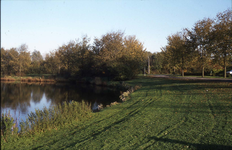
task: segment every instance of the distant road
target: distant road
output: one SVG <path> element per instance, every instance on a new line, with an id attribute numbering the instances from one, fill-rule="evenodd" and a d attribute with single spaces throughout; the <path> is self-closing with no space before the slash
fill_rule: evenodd
<path id="1" fill-rule="evenodd" d="M 166 78 L 177 79 L 181 79 L 185 80 L 183 79 L 194 80 L 202 80 L 211 81 L 226 82 L 232 82 L 232 79 L 217 78 L 209 78 L 195 77 L 180 77 L 165 75 L 149 75 L 149 77 L 160 78 Z"/>

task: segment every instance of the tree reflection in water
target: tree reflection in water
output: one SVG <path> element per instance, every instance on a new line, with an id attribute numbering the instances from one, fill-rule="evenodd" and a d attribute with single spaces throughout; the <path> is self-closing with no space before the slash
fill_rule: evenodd
<path id="1" fill-rule="evenodd" d="M 82 85 L 58 84 L 44 84 L 36 83 L 38 84 L 18 83 L 13 83 L 1 82 L 1 112 L 5 112 L 10 110 L 10 114 L 14 117 L 20 116 L 20 120 L 21 119 L 25 120 L 27 116 L 31 111 L 35 113 L 35 109 L 41 109 L 44 107 L 50 107 L 50 105 L 56 105 L 65 101 L 68 102 L 72 101 L 72 100 L 81 102 L 83 100 L 89 102 L 92 106 L 96 102 L 95 104 L 101 104 L 104 106 L 109 105 L 111 102 L 118 101 L 120 92 L 114 89 L 110 89 L 105 87 L 94 86 L 88 85 Z"/>

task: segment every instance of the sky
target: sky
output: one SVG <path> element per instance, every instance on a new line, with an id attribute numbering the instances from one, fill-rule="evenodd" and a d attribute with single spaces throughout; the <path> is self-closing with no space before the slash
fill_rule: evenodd
<path id="1" fill-rule="evenodd" d="M 184 28 L 191 29 L 196 22 L 208 17 L 214 19 L 218 13 L 232 8 L 232 0 L 23 0 L 1 0 L 1 47 L 8 49 L 14 47 L 18 47 L 22 44 L 28 45 L 28 49 L 31 53 L 35 50 L 40 51 L 43 56 L 47 53 L 57 49 L 64 44 L 66 44 L 70 41 L 80 39 L 86 35 L 91 39 L 91 43 L 96 38 L 101 38 L 101 36 L 107 33 L 121 30 L 126 35 L 135 35 L 137 39 L 143 43 L 147 51 L 153 52 L 161 52 L 160 48 L 167 44 L 166 38 L 170 35 L 180 31 Z"/>

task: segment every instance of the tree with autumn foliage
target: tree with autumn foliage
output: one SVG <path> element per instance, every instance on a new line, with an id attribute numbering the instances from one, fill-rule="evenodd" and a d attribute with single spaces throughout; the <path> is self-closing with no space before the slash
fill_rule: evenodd
<path id="1" fill-rule="evenodd" d="M 216 22 L 214 26 L 213 25 L 214 31 L 213 30 L 214 39 L 213 43 L 214 42 L 213 46 L 214 50 L 213 51 L 215 61 L 220 64 L 224 67 L 224 78 L 226 78 L 226 69 L 229 64 L 232 60 L 231 58 L 232 54 L 232 11 L 230 10 L 226 10 L 226 11 L 222 13 L 218 13 L 216 18 Z"/>
<path id="2" fill-rule="evenodd" d="M 90 44 L 90 38 L 89 38 L 86 36 L 84 36 L 81 41 L 79 41 L 76 48 L 77 48 L 74 54 L 75 54 L 75 63 L 74 63 L 78 68 L 78 73 L 77 71 L 76 75 L 81 76 L 87 76 L 93 73 L 93 66 L 95 62 L 94 63 L 93 53 L 91 49 L 92 48 Z"/>
<path id="3" fill-rule="evenodd" d="M 43 65 L 45 70 L 45 72 L 43 73 L 54 74 L 52 75 L 56 74 L 60 74 L 60 71 L 61 61 L 57 54 L 58 53 L 54 51 L 52 52 L 51 52 L 47 54 L 46 55 Z"/>
<path id="4" fill-rule="evenodd" d="M 212 49 L 213 41 L 212 33 L 213 31 L 213 25 L 214 21 L 213 20 L 209 18 L 204 18 L 206 19 L 201 20 L 196 23 L 195 24 L 192 30 L 192 31 L 186 29 L 190 38 L 189 40 L 194 49 L 198 52 L 198 60 L 201 64 L 202 72 L 202 77 L 204 77 L 205 68 L 207 67 L 207 64 L 211 58 Z"/>
<path id="5" fill-rule="evenodd" d="M 35 50 L 34 50 L 31 55 L 31 60 L 30 73 L 35 73 L 39 74 L 43 72 L 43 70 L 44 70 L 42 66 L 43 60 L 43 58 L 40 52 L 41 51 Z"/>
<path id="6" fill-rule="evenodd" d="M 60 73 L 66 76 L 76 75 L 83 76 L 88 72 L 87 69 L 90 70 L 91 68 L 90 64 L 91 64 L 93 60 L 91 56 L 92 56 L 92 52 L 90 50 L 91 47 L 89 43 L 90 39 L 86 36 L 84 37 L 83 37 L 81 41 L 77 40 L 75 41 L 71 41 L 67 44 L 65 44 L 58 48 L 55 52 L 55 56 L 54 57 L 58 58 L 60 62 L 58 63 L 59 73 Z"/>
<path id="7" fill-rule="evenodd" d="M 168 39 L 168 44 L 166 47 L 165 56 L 170 62 L 171 63 L 170 66 L 173 65 L 173 69 L 180 69 L 181 71 L 182 76 L 184 76 L 184 70 L 186 69 L 189 62 L 191 58 L 190 55 L 191 57 L 192 52 L 187 40 L 189 40 L 185 37 L 187 36 L 186 34 L 188 33 L 184 32 L 179 32 L 170 36 L 168 36 L 167 41 Z"/>
<path id="8" fill-rule="evenodd" d="M 22 72 L 26 73 L 27 72 L 29 68 L 31 63 L 30 52 L 28 51 L 28 47 L 26 44 L 22 44 L 19 48 L 12 48 L 8 50 L 3 48 L 1 48 L 1 74 L 3 75 L 7 75 L 18 74 L 20 77 Z"/>
<path id="9" fill-rule="evenodd" d="M 30 52 L 28 50 L 28 46 L 26 44 L 22 44 L 18 49 L 19 55 L 18 57 L 18 61 L 15 61 L 18 63 L 19 71 L 19 76 L 21 76 L 21 73 L 22 71 L 26 73 L 27 70 L 29 69 L 31 62 Z"/>
<path id="10" fill-rule="evenodd" d="M 97 72 L 103 75 L 112 77 L 119 80 L 130 79 L 134 77 L 144 65 L 145 54 L 145 50 L 142 43 L 134 36 L 124 36 L 123 32 L 117 31 L 119 32 L 114 32 L 108 33 L 102 36 L 101 39 L 95 39 L 93 47 L 93 52 L 95 56 L 96 64 L 95 64 L 97 69 L 98 68 Z"/>
<path id="11" fill-rule="evenodd" d="M 119 59 L 119 63 L 121 63 L 121 66 L 119 66 L 119 70 L 118 70 L 120 74 L 120 78 L 124 79 L 130 79 L 136 76 L 143 67 L 145 66 L 146 62 L 143 61 L 146 60 L 147 55 L 146 57 L 145 49 L 143 45 L 137 38 L 136 40 L 136 36 L 128 36 L 124 38 L 124 47 L 121 53 L 121 57 Z"/>
<path id="12" fill-rule="evenodd" d="M 124 33 L 120 32 L 113 32 L 103 35 L 100 39 L 96 38 L 94 40 L 93 51 L 95 59 L 96 64 L 95 65 L 96 71 L 98 75 L 103 76 L 113 77 L 117 76 L 117 73 L 119 72 L 116 71 L 119 64 L 118 63 L 118 58 L 121 57 L 121 53 L 124 47 L 123 46 L 123 39 Z"/>

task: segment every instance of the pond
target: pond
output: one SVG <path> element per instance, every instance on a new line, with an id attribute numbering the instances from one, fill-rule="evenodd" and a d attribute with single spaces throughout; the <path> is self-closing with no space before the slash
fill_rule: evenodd
<path id="1" fill-rule="evenodd" d="M 61 104 L 65 101 L 70 103 L 72 100 L 81 102 L 83 100 L 91 104 L 92 108 L 97 105 L 102 104 L 104 107 L 112 102 L 119 101 L 120 90 L 112 89 L 105 87 L 89 85 L 85 85 L 81 84 L 82 85 L 58 84 L 38 84 L 32 83 L 34 84 L 24 83 L 13 83 L 1 82 L 1 112 L 8 113 L 10 110 L 10 114 L 14 119 L 18 123 L 21 119 L 25 121 L 27 117 L 30 112 L 35 112 L 35 109 L 43 109 L 44 106 L 48 108 L 53 105 Z"/>

